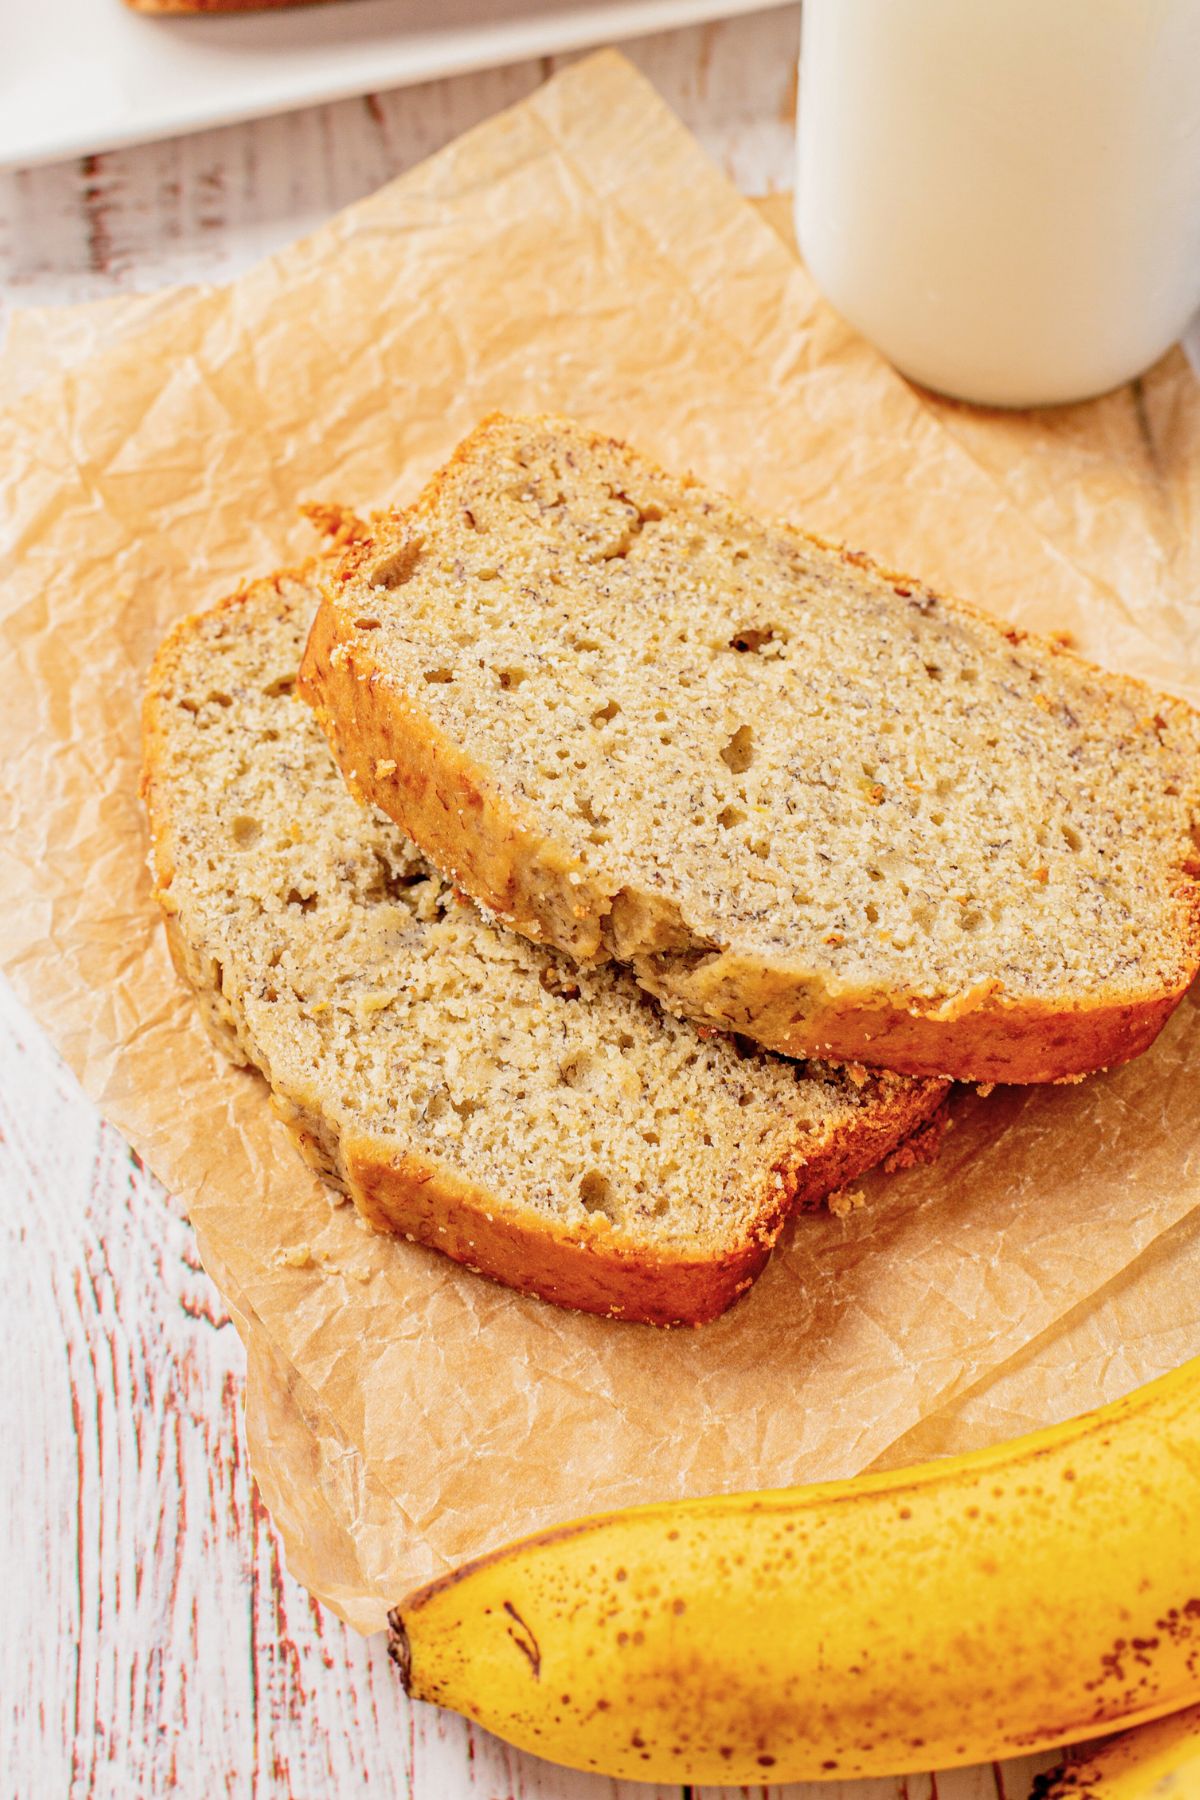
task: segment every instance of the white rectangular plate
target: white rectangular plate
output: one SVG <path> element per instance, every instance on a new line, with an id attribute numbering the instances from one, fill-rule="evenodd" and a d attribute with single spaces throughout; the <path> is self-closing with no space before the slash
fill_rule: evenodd
<path id="1" fill-rule="evenodd" d="M 90 153 L 321 102 L 632 37 L 722 16 L 766 9 L 784 0 L 353 0 L 260 14 L 161 17 L 131 12 L 118 0 L 0 0 L 0 167 L 22 166 Z"/>

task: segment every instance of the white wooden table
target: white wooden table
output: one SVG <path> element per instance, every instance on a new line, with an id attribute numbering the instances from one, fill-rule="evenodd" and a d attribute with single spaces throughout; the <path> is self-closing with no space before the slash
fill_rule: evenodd
<path id="1" fill-rule="evenodd" d="M 0 1634 L 0 1800 L 245 1796 L 313 1800 L 359 1792 L 424 1800 L 629 1800 L 681 1791 L 573 1775 L 511 1750 L 456 1717 L 404 1700 L 379 1640 L 362 1641 L 316 1605 L 283 1568 L 276 1536 L 247 1471 L 241 1424 L 242 1353 L 233 1328 L 201 1268 L 184 1215 L 82 1095 L 36 1025 L 0 987 L 0 1201 L 4 1366 L 0 1389 L 0 1493 L 3 1505 L 4 1630 Z M 9 306 L 83 300 L 176 282 L 222 281 L 535 87 L 555 66 L 547 60 L 0 178 L 0 323 Z M 797 8 L 647 39 L 626 48 L 731 176 L 748 193 L 791 186 Z M 939 1776 L 753 1790 L 778 1800 L 1025 1800 L 1039 1758 Z"/>

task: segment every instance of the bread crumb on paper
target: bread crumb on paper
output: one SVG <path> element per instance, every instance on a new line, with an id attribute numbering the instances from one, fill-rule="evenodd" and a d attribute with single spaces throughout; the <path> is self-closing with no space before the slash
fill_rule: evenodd
<path id="1" fill-rule="evenodd" d="M 856 1211 L 861 1210 L 866 1204 L 865 1190 L 844 1188 L 835 1191 L 829 1195 L 827 1203 L 830 1212 L 836 1217 L 844 1220 Z"/>

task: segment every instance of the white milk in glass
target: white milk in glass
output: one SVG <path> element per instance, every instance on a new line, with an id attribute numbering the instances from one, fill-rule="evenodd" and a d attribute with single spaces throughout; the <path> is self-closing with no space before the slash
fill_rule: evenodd
<path id="1" fill-rule="evenodd" d="M 989 404 L 1017 406 L 1072 400 L 1104 391 L 1140 373 L 1175 341 L 1200 303 L 1200 0 L 804 0 L 799 103 L 797 231 L 805 261 L 834 306 L 911 378 L 946 393 Z"/>

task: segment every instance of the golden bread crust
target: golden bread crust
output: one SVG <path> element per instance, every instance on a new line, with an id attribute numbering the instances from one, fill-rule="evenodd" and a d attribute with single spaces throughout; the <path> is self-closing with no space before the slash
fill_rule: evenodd
<path id="1" fill-rule="evenodd" d="M 702 1325 L 724 1313 L 760 1276 L 789 1217 L 796 1211 L 816 1211 L 829 1194 L 866 1172 L 935 1116 L 944 1103 L 944 1091 L 929 1083 L 874 1109 L 871 1120 L 830 1138 L 819 1154 L 803 1163 L 783 1161 L 772 1174 L 782 1182 L 764 1206 L 747 1242 L 722 1256 L 654 1255 L 613 1242 L 612 1234 L 597 1231 L 584 1240 L 549 1223 L 538 1226 L 504 1208 L 495 1195 L 443 1167 L 416 1156 L 397 1163 L 366 1143 L 352 1140 L 341 1147 L 346 1189 L 363 1215 L 377 1230 L 406 1236 L 514 1289 L 575 1310 L 656 1326 Z"/>

